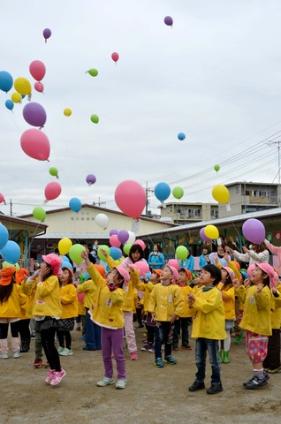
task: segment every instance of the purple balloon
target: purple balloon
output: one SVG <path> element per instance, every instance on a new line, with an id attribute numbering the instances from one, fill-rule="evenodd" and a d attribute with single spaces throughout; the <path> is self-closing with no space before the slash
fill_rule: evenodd
<path id="1" fill-rule="evenodd" d="M 23 116 L 26 122 L 31 125 L 37 127 L 43 127 L 45 123 L 47 118 L 45 110 L 39 103 L 33 102 L 31 102 L 26 104 L 23 110 Z"/>
<path id="2" fill-rule="evenodd" d="M 205 231 L 205 227 L 203 227 L 202 229 L 201 227 L 199 234 L 200 232 L 200 237 L 202 241 L 207 242 L 211 241 L 207 236 L 206 238 Z"/>
<path id="3" fill-rule="evenodd" d="M 45 41 L 50 38 L 52 33 L 50 29 L 49 28 L 45 28 L 43 31 L 43 36 L 45 39 Z"/>
<path id="4" fill-rule="evenodd" d="M 111 231 L 110 229 L 109 236 L 116 235 L 118 236 L 118 232 L 119 234 L 118 230 L 112 229 Z"/>
<path id="5" fill-rule="evenodd" d="M 125 244 L 129 238 L 129 234 L 128 231 L 124 230 L 120 230 L 122 231 L 119 231 L 118 236 L 119 241 L 123 244 Z"/>
<path id="6" fill-rule="evenodd" d="M 96 182 L 96 178 L 95 175 L 89 174 L 86 178 L 86 180 L 87 184 L 91 185 L 95 183 Z"/>
<path id="7" fill-rule="evenodd" d="M 164 19 L 164 23 L 169 26 L 172 26 L 173 24 L 173 18 L 170 16 L 166 16 Z"/>
<path id="8" fill-rule="evenodd" d="M 264 241 L 265 237 L 265 228 L 262 222 L 257 219 L 248 219 L 243 223 L 242 230 L 243 235 L 245 239 L 255 244 L 260 244 Z"/>

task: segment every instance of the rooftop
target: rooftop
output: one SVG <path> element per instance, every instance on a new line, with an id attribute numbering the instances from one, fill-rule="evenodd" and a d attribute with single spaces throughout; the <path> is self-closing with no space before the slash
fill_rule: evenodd
<path id="1" fill-rule="evenodd" d="M 264 186 L 272 186 L 276 187 L 279 185 L 276 183 L 269 183 L 261 182 L 243 181 L 241 182 L 237 181 L 239 182 L 228 183 L 230 184 L 225 184 L 226 188 L 227 187 L 238 185 L 247 185 Z"/>

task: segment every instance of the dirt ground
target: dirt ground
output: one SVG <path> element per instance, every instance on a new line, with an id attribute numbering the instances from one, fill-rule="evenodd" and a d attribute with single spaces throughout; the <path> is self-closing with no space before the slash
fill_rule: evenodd
<path id="1" fill-rule="evenodd" d="M 36 370 L 32 368 L 33 354 L 33 341 L 30 353 L 23 354 L 20 359 L 0 360 L 0 424 L 42 424 L 49 423 L 86 424 L 91 423 L 100 424 L 104 423 L 111 424 L 123 423 L 134 424 L 176 424 L 187 423 L 196 424 L 203 423 L 262 423 L 281 424 L 281 374 L 273 375 L 268 386 L 258 391 L 245 391 L 242 386 L 243 381 L 250 377 L 250 366 L 242 346 L 233 346 L 231 364 L 222 365 L 222 378 L 224 391 L 217 395 L 211 396 L 202 391 L 190 394 L 186 387 L 193 382 L 195 370 L 194 359 L 194 350 L 175 352 L 179 363 L 174 366 L 168 365 L 163 369 L 156 368 L 153 364 L 153 354 L 141 351 L 137 362 L 127 361 L 128 383 L 126 390 L 119 391 L 113 386 L 99 388 L 94 384 L 103 374 L 102 360 L 100 352 L 83 352 L 79 332 L 73 331 L 74 356 L 61 359 L 67 375 L 59 387 L 50 387 L 43 382 L 47 370 Z M 137 329 L 139 347 L 143 334 L 143 329 Z"/>

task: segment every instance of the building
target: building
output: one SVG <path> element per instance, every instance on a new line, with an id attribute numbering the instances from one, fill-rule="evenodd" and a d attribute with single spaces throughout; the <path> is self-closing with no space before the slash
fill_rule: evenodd
<path id="1" fill-rule="evenodd" d="M 230 209 L 220 204 L 219 211 L 219 217 L 223 217 L 237 215 L 269 209 L 280 207 L 280 186 L 277 184 L 266 183 L 250 182 L 234 182 L 226 185 L 230 193 Z"/>
<path id="2" fill-rule="evenodd" d="M 61 238 L 68 237 L 74 242 L 92 244 L 96 239 L 100 242 L 108 242 L 109 230 L 114 229 L 132 230 L 132 225 L 135 225 L 134 221 L 120 212 L 87 204 L 84 204 L 79 213 L 72 212 L 69 208 L 62 208 L 49 211 L 46 211 L 46 218 L 44 222 L 47 226 L 46 233 L 36 238 L 36 242 L 33 244 L 32 255 L 35 258 L 46 252 L 53 251 L 57 246 L 58 242 Z M 136 225 L 135 233 L 138 234 L 148 234 L 155 231 L 161 231 L 170 227 L 172 225 L 153 219 L 141 217 Z M 108 227 L 103 229 L 98 226 L 95 221 L 95 216 L 100 213 L 106 214 L 109 219 Z M 31 213 L 22 217 L 31 222 L 35 221 Z"/>
<path id="3" fill-rule="evenodd" d="M 161 219 L 169 220 L 176 225 L 181 225 L 187 223 L 199 222 L 206 220 L 214 219 L 218 218 L 218 205 L 211 203 L 205 203 L 197 202 L 199 203 L 179 202 L 169 202 L 164 205 L 160 206 L 161 210 Z"/>

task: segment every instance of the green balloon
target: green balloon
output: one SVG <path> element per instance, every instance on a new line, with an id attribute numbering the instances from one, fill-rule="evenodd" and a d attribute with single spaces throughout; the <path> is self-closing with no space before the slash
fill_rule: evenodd
<path id="1" fill-rule="evenodd" d="M 91 77 L 96 77 L 98 74 L 98 70 L 94 68 L 92 68 L 87 71 L 89 75 L 93 76 Z"/>
<path id="2" fill-rule="evenodd" d="M 81 264 L 83 260 L 81 256 L 82 252 L 86 251 L 85 250 L 85 247 L 80 244 L 75 244 L 70 248 L 69 253 L 69 255 L 72 261 L 79 265 Z"/>
<path id="3" fill-rule="evenodd" d="M 44 209 L 40 207 L 35 207 L 33 210 L 32 214 L 34 218 L 42 222 L 44 221 L 46 217 L 46 213 Z"/>
<path id="4" fill-rule="evenodd" d="M 182 187 L 176 186 L 178 187 L 174 187 L 174 189 L 172 191 L 173 196 L 177 199 L 181 199 L 183 197 L 184 193 L 184 191 Z"/>
<path id="5" fill-rule="evenodd" d="M 98 124 L 99 123 L 99 119 L 98 115 L 94 114 L 93 113 L 90 118 L 93 123 Z"/>
<path id="6" fill-rule="evenodd" d="M 131 248 L 132 246 L 132 244 L 130 243 L 126 243 L 123 247 L 123 251 L 128 257 Z"/>
<path id="7" fill-rule="evenodd" d="M 110 250 L 109 246 L 105 245 L 101 245 L 98 247 L 98 251 L 97 253 L 100 260 L 105 261 L 106 261 L 106 259 L 101 251 L 101 250 L 105 250 L 109 255 Z"/>
<path id="8" fill-rule="evenodd" d="M 181 245 L 182 246 L 178 246 L 176 250 L 176 258 L 180 260 L 185 260 L 188 256 L 189 252 L 187 248 L 186 247 Z"/>
<path id="9" fill-rule="evenodd" d="M 220 165 L 218 164 L 217 164 L 215 166 L 214 164 L 214 169 L 217 173 L 220 169 Z"/>
<path id="10" fill-rule="evenodd" d="M 58 178 L 58 169 L 56 167 L 52 167 L 50 168 L 49 169 L 49 173 L 50 175 Z"/>

